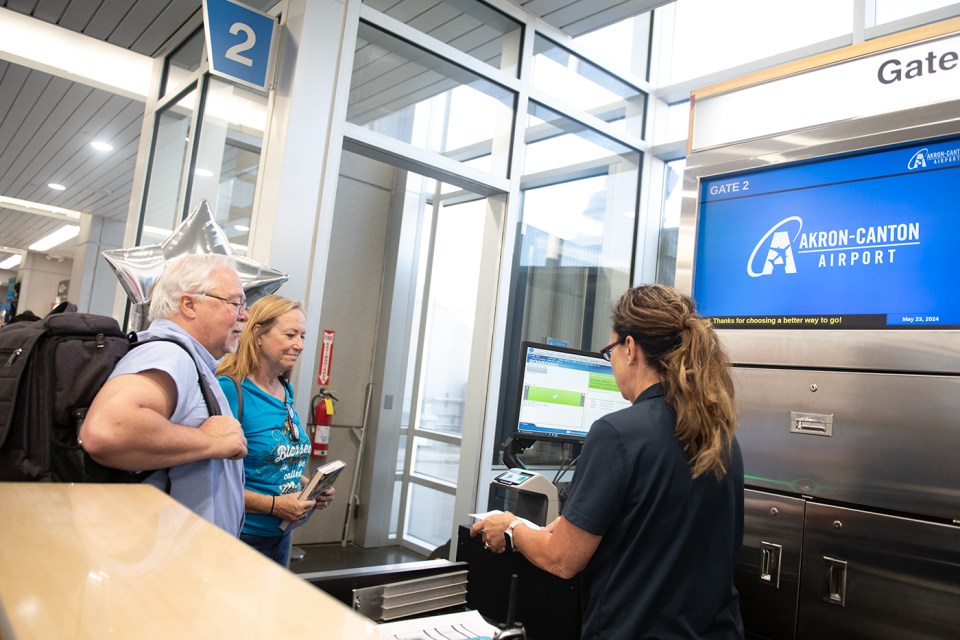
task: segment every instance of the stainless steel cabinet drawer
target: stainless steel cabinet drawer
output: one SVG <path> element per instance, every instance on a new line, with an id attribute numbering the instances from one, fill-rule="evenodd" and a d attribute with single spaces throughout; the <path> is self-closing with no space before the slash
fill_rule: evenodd
<path id="1" fill-rule="evenodd" d="M 960 638 L 960 527 L 813 503 L 807 503 L 799 604 L 798 638 L 805 640 L 831 638 L 885 640 L 914 640 L 936 638 Z"/>
<path id="2" fill-rule="evenodd" d="M 948 520 L 960 519 L 960 466 L 956 460 L 960 445 L 960 377 L 809 370 L 786 370 L 734 367 L 733 372 L 741 421 L 736 433 L 743 452 L 747 485 Z"/>
<path id="3" fill-rule="evenodd" d="M 742 617 L 745 631 L 772 640 L 793 640 L 795 636 L 805 500 L 786 497 L 750 490 L 745 490 L 744 539 L 740 559 L 735 571 L 735 581 L 740 597 Z"/>

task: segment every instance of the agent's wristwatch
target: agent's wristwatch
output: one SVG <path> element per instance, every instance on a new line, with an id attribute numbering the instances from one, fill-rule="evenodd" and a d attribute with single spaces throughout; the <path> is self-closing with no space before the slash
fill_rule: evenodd
<path id="1" fill-rule="evenodd" d="M 510 540 L 512 549 L 516 551 L 516 548 L 513 539 L 513 531 L 516 526 L 522 522 L 519 518 L 513 521 L 507 528 L 505 531 L 505 537 Z"/>

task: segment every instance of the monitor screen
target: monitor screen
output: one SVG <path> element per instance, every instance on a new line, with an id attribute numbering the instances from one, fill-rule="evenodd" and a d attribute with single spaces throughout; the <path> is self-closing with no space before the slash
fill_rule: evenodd
<path id="1" fill-rule="evenodd" d="M 607 414 L 630 406 L 630 402 L 623 398 L 615 382 L 611 365 L 598 354 L 555 346 L 523 342 L 521 364 L 519 397 L 516 427 L 513 434 L 514 438 L 568 442 L 582 442 L 593 423 Z"/>
<path id="2" fill-rule="evenodd" d="M 700 181 L 693 290 L 701 314 L 712 320 L 716 329 L 955 329 L 960 327 L 960 299 L 954 265 L 960 233 L 960 216 L 956 215 L 957 189 L 960 184 L 960 138 L 944 138 L 869 150 L 706 179 Z"/>

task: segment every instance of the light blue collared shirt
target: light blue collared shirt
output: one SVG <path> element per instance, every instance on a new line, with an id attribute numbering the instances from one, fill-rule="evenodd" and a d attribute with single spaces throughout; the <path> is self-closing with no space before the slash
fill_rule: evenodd
<path id="1" fill-rule="evenodd" d="M 153 369 L 164 371 L 172 377 L 177 387 L 177 404 L 170 422 L 190 427 L 198 427 L 209 415 L 198 382 L 197 374 L 198 368 L 217 399 L 222 415 L 233 416 L 232 412 L 215 376 L 217 362 L 203 346 L 180 326 L 169 320 L 159 319 L 153 321 L 149 329 L 138 334 L 140 340 L 156 337 L 174 338 L 189 348 L 196 365 L 180 346 L 164 342 L 151 343 L 133 349 L 120 360 L 109 378 L 127 374 L 134 374 Z M 165 490 L 169 476 L 172 497 L 204 518 L 237 537 L 241 531 L 244 520 L 244 469 L 242 460 L 217 460 L 207 459 L 159 470 L 144 481 Z"/>

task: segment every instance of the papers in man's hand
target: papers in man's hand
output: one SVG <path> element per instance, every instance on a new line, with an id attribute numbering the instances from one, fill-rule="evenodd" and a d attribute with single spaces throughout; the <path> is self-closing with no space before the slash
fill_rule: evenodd
<path id="1" fill-rule="evenodd" d="M 500 510 L 492 510 L 483 513 L 473 514 L 468 514 L 469 516 L 479 520 L 485 519 L 490 516 L 505 513 Z M 541 527 L 524 518 L 520 517 L 519 520 L 528 527 L 535 530 L 539 530 Z"/>
<path id="2" fill-rule="evenodd" d="M 497 631 L 497 628 L 487 623 L 477 611 L 441 615 L 382 624 L 378 626 L 378 631 L 392 640 L 456 640 L 491 639 Z"/>

